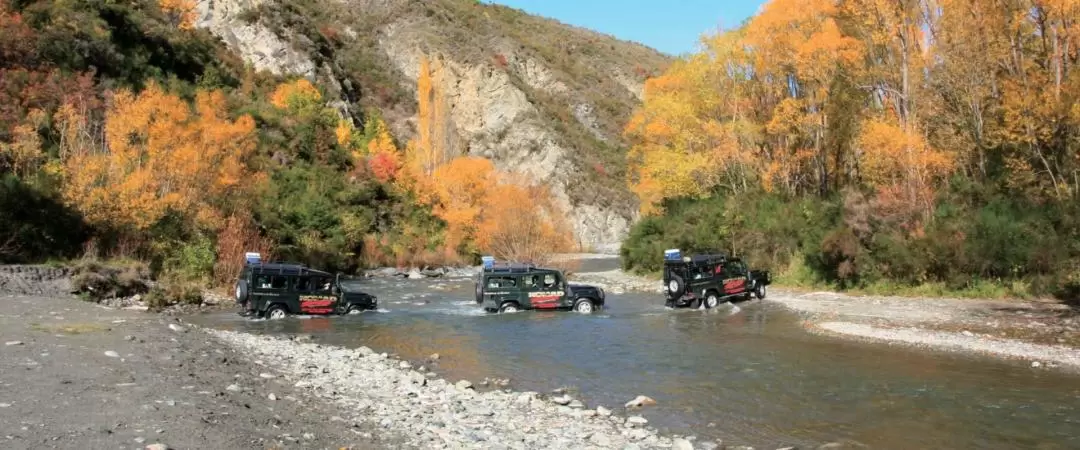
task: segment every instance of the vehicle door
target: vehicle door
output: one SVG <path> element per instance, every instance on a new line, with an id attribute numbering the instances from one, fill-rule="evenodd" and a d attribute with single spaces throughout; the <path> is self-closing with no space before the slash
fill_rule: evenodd
<path id="1" fill-rule="evenodd" d="M 716 275 L 711 264 L 707 263 L 693 263 L 687 266 L 687 283 L 688 291 L 698 297 L 703 297 L 705 292 L 709 289 L 713 288 L 716 284 L 715 279 Z"/>
<path id="2" fill-rule="evenodd" d="M 723 283 L 724 295 L 733 295 L 742 294 L 746 292 L 748 288 L 745 265 L 739 260 L 729 260 L 724 266 L 722 271 L 723 277 Z"/>
<path id="3" fill-rule="evenodd" d="M 253 278 L 254 283 L 251 287 L 251 295 L 253 302 L 253 309 L 260 311 L 265 311 L 272 303 L 281 303 L 286 305 L 290 312 L 296 312 L 295 305 L 288 303 L 290 286 L 289 287 L 290 277 L 282 274 L 264 273 L 257 272 Z"/>
<path id="4" fill-rule="evenodd" d="M 505 301 L 510 300 L 518 302 L 523 308 L 527 305 L 526 300 L 520 288 L 520 277 L 512 274 L 490 274 L 484 280 L 485 284 L 483 294 L 483 300 L 486 302 L 492 302 L 496 308 Z"/>
<path id="5" fill-rule="evenodd" d="M 566 292 L 561 279 L 557 273 L 534 273 L 523 276 L 523 290 L 531 308 L 540 309 L 555 309 L 566 306 L 568 299 Z"/>
<path id="6" fill-rule="evenodd" d="M 337 299 L 333 293 L 333 281 L 330 277 L 324 276 L 301 275 L 297 278 L 298 282 L 297 287 L 299 306 L 301 312 L 307 314 L 329 314 L 333 311 L 337 304 Z"/>

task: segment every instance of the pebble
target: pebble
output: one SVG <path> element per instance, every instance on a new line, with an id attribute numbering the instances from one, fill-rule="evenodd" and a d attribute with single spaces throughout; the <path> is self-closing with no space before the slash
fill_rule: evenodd
<path id="1" fill-rule="evenodd" d="M 23 345 L 25 344 L 21 341 L 9 341 L 4 344 L 7 346 L 18 346 Z"/>
<path id="2" fill-rule="evenodd" d="M 109 350 L 111 351 L 105 351 L 104 354 L 109 357 L 118 358 L 119 356 L 119 354 L 117 352 L 113 351 Z"/>
<path id="3" fill-rule="evenodd" d="M 655 405 L 656 401 L 648 396 L 640 395 L 634 399 L 626 403 L 625 406 L 627 408 L 631 408 L 640 407 L 648 405 Z"/>
<path id="4" fill-rule="evenodd" d="M 556 404 L 561 405 L 568 405 L 574 400 L 568 396 L 562 395 L 564 396 L 560 396 L 551 398 L 551 401 Z"/>
<path id="5" fill-rule="evenodd" d="M 1031 363 L 1031 367 L 1034 368 L 1040 368 L 1042 365 L 1042 363 L 1038 361 L 1034 361 Z"/>
<path id="6" fill-rule="evenodd" d="M 131 335 L 126 335 L 124 338 L 124 340 L 129 341 L 133 341 L 136 339 L 135 336 Z"/>
<path id="7" fill-rule="evenodd" d="M 277 400 L 277 396 L 273 393 L 271 393 L 268 395 L 268 399 L 271 401 L 275 401 Z"/>
<path id="8" fill-rule="evenodd" d="M 597 414 L 603 417 L 608 417 L 612 415 L 612 411 L 609 409 L 602 406 L 598 406 L 596 409 Z"/>
<path id="9" fill-rule="evenodd" d="M 648 420 L 643 417 L 639 416 L 632 416 L 626 419 L 626 423 L 631 426 L 643 426 L 647 424 Z"/>
<path id="10" fill-rule="evenodd" d="M 440 354 L 436 353 L 433 353 L 427 358 L 431 361 L 438 361 L 440 358 Z"/>
<path id="11" fill-rule="evenodd" d="M 262 378 L 267 379 L 271 379 L 276 378 L 276 375 L 271 374 L 267 373 L 261 373 L 259 376 Z"/>
<path id="12" fill-rule="evenodd" d="M 157 444 L 146 445 L 145 450 L 169 450 L 169 448 L 167 445 L 159 443 L 155 443 Z"/>
<path id="13" fill-rule="evenodd" d="M 466 380 L 460 380 L 454 385 L 459 389 L 465 390 L 470 389 L 474 388 L 473 387 L 472 383 L 470 381 Z"/>
<path id="14" fill-rule="evenodd" d="M 241 391 L 241 387 L 235 384 L 231 384 L 225 389 L 228 391 L 233 392 L 237 392 Z"/>
<path id="15" fill-rule="evenodd" d="M 679 438 L 673 440 L 672 445 L 672 450 L 693 450 L 694 448 L 693 444 L 688 440 Z"/>
<path id="16" fill-rule="evenodd" d="M 7 408 L 11 406 L 13 406 L 9 403 L 0 403 L 0 408 Z"/>
<path id="17" fill-rule="evenodd" d="M 142 444 L 145 442 L 145 438 L 141 437 L 136 437 L 135 439 L 134 437 L 134 442 L 139 443 L 137 444 Z"/>

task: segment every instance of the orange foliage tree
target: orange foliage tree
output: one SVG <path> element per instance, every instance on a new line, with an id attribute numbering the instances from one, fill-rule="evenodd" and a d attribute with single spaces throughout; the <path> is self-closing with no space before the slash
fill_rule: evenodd
<path id="1" fill-rule="evenodd" d="M 260 177 L 247 169 L 246 162 L 256 147 L 254 121 L 246 115 L 234 120 L 228 117 L 224 95 L 219 91 L 197 93 L 194 107 L 153 83 L 139 94 L 124 90 L 116 92 L 107 112 L 105 128 L 105 148 L 96 148 L 85 140 L 73 142 L 64 155 L 64 198 L 92 223 L 115 229 L 146 230 L 171 211 L 201 226 L 213 229 L 221 227 L 227 214 L 241 205 L 250 186 L 257 185 Z M 61 115 L 60 129 L 77 129 L 81 126 L 71 108 Z"/>

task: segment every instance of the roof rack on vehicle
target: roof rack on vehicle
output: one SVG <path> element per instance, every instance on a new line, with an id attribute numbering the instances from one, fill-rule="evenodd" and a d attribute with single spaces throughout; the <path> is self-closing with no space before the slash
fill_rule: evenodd
<path id="1" fill-rule="evenodd" d="M 538 266 L 528 263 L 502 262 L 495 262 L 494 258 L 485 256 L 486 257 L 482 257 L 483 265 L 483 271 L 488 272 L 527 272 L 531 270 L 535 270 Z"/>

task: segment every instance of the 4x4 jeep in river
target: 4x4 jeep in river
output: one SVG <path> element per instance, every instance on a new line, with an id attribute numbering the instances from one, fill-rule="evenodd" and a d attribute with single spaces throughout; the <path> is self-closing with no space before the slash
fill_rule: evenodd
<path id="1" fill-rule="evenodd" d="M 771 284 L 771 276 L 769 271 L 759 270 L 747 270 L 746 266 L 739 258 L 729 257 L 723 253 L 697 254 L 682 258 L 680 250 L 675 249 L 666 251 L 663 277 L 667 306 L 674 307 L 688 306 L 696 308 L 703 304 L 707 308 L 717 307 L 721 302 L 739 298 L 749 300 L 752 294 L 762 300 L 766 295 L 766 286 Z"/>
<path id="2" fill-rule="evenodd" d="M 489 257 L 484 257 L 484 265 L 477 277 L 475 286 L 476 302 L 482 305 L 485 311 L 507 313 L 522 310 L 570 310 L 583 313 L 590 313 L 604 307 L 605 293 L 602 288 L 586 285 L 570 284 L 566 280 L 562 272 L 556 269 L 538 267 L 530 264 L 497 264 Z"/>
<path id="3" fill-rule="evenodd" d="M 353 311 L 377 309 L 377 298 L 341 282 L 341 277 L 293 263 L 263 263 L 258 253 L 247 253 L 246 263 L 235 286 L 236 301 L 245 309 L 241 314 L 278 320 L 290 314 L 307 314 L 314 315 L 347 314 Z"/>

